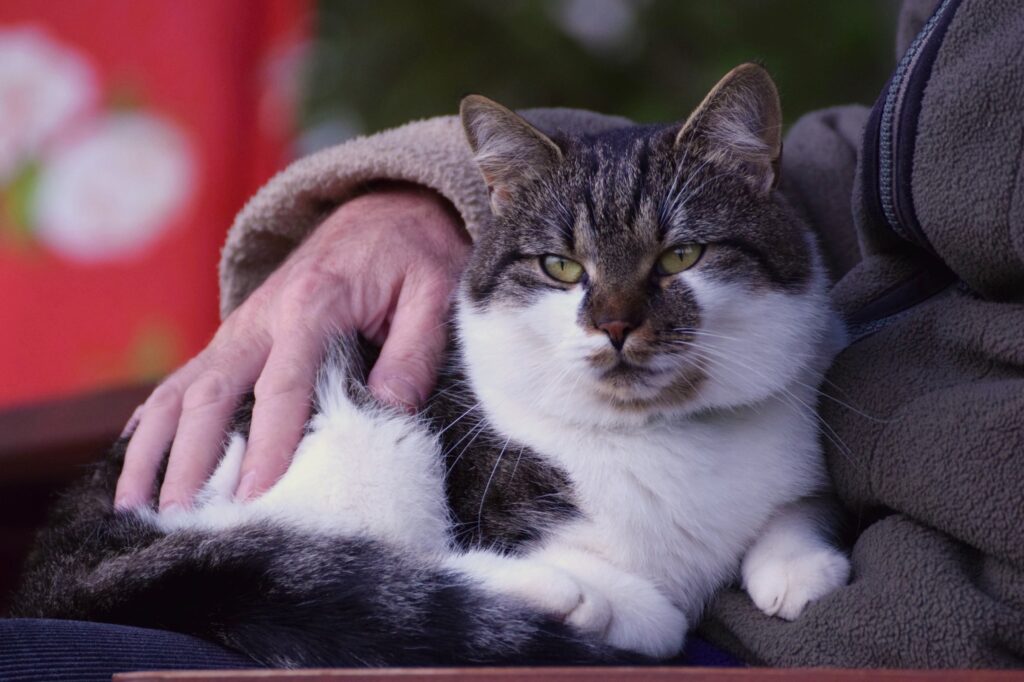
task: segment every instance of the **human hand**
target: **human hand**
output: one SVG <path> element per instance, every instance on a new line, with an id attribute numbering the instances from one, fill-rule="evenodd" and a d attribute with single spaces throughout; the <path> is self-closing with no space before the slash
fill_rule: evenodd
<path id="1" fill-rule="evenodd" d="M 134 428 L 116 490 L 115 505 L 122 510 L 147 504 L 167 445 L 174 440 L 159 498 L 159 508 L 187 507 L 216 464 L 227 424 L 241 396 L 254 387 L 255 405 L 236 498 L 249 500 L 269 488 L 286 470 L 311 412 L 312 390 L 322 352 L 329 339 L 340 330 L 355 330 L 383 349 L 367 380 L 376 398 L 411 409 L 427 398 L 448 337 L 445 328 L 452 291 L 469 252 L 470 242 L 453 210 L 441 197 L 423 188 L 395 185 L 347 201 L 319 226 L 257 290 L 225 319 L 207 347 L 162 382 L 133 416 Z"/>

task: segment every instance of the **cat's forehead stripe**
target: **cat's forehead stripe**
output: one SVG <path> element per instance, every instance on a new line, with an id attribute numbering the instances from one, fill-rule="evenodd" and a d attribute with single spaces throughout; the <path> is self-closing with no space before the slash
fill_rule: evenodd
<path id="1" fill-rule="evenodd" d="M 614 136 L 597 136 L 577 141 L 569 155 L 568 168 L 564 169 L 567 189 L 572 187 L 581 198 L 577 206 L 585 212 L 575 222 L 580 241 L 592 245 L 609 240 L 638 240 L 633 246 L 640 247 L 651 241 L 649 222 L 651 198 L 656 188 L 658 173 L 652 171 L 652 152 L 648 136 L 619 134 Z"/>
<path id="2" fill-rule="evenodd" d="M 632 225 L 637 217 L 644 195 L 644 191 L 647 180 L 649 165 L 650 149 L 646 138 L 642 138 L 635 143 L 638 150 L 636 157 L 636 171 L 632 189 L 631 200 L 628 204 L 628 209 L 626 217 L 626 225 Z"/>

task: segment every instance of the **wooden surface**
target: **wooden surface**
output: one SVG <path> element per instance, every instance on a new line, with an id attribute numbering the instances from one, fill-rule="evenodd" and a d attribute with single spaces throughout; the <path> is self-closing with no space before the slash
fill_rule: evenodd
<path id="1" fill-rule="evenodd" d="M 143 385 L 117 388 L 88 394 L 0 410 L 0 484 L 8 485 L 68 478 L 74 474 L 75 468 L 94 460 L 102 454 L 119 434 L 134 410 L 151 393 L 152 385 Z"/>
<path id="2" fill-rule="evenodd" d="M 1012 680 L 1024 680 L 1024 671 L 908 671 L 886 670 L 796 669 L 715 669 L 674 667 L 670 668 L 529 668 L 409 669 L 261 671 L 191 671 L 123 673 L 114 676 L 115 682 L 264 682 L 276 680 L 284 682 L 383 682 L 387 680 L 434 682 L 508 682 L 521 679 L 558 682 L 577 682 L 618 680 L 664 682 L 865 682 L 873 681 L 888 682 L 1008 682 Z"/>

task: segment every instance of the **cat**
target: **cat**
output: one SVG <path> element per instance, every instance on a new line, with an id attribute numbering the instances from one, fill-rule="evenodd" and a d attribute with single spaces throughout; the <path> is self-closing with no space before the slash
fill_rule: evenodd
<path id="1" fill-rule="evenodd" d="M 15 610 L 22 616 L 90 619 L 178 630 L 216 640 L 271 666 L 569 663 L 662 659 L 677 654 L 714 592 L 738 578 L 762 612 L 791 620 L 808 604 L 846 583 L 850 562 L 829 540 L 830 519 L 819 497 L 829 488 L 814 414 L 818 385 L 844 334 L 829 304 L 826 273 L 812 234 L 776 190 L 781 150 L 781 111 L 775 85 L 762 67 L 746 63 L 727 73 L 683 125 L 629 127 L 589 136 L 548 135 L 515 113 L 479 95 L 465 97 L 459 110 L 468 142 L 490 194 L 493 218 L 479 236 L 457 293 L 453 356 L 426 408 L 412 416 L 374 402 L 362 381 L 366 364 L 355 339 L 345 338 L 328 354 L 315 388 L 316 412 L 287 472 L 265 495 L 246 503 L 232 500 L 248 431 L 244 406 L 218 465 L 190 510 L 115 512 L 111 499 L 126 443 L 62 500 L 32 555 Z"/>

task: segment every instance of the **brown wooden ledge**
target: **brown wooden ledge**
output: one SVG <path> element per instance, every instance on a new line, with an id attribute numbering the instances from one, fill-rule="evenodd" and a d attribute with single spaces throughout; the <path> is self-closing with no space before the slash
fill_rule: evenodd
<path id="1" fill-rule="evenodd" d="M 966 670 L 947 670 L 943 671 L 839 669 L 823 668 L 800 669 L 740 668 L 730 669 L 669 667 L 633 668 L 581 668 L 509 668 L 320 670 L 190 671 L 122 673 L 114 676 L 114 682 L 265 682 L 277 680 L 284 682 L 384 682 L 390 680 L 401 682 L 509 682 L 521 679 L 551 682 L 580 682 L 617 680 L 667 682 L 894 682 L 1005 682 L 1024 679 L 1024 673 L 1016 671 Z"/>
<path id="2" fill-rule="evenodd" d="M 118 436 L 136 407 L 144 401 L 154 387 L 148 384 L 115 388 L 48 401 L 0 409 L 0 484 L 4 485 L 55 480 L 67 480 L 82 465 L 98 458 Z"/>

